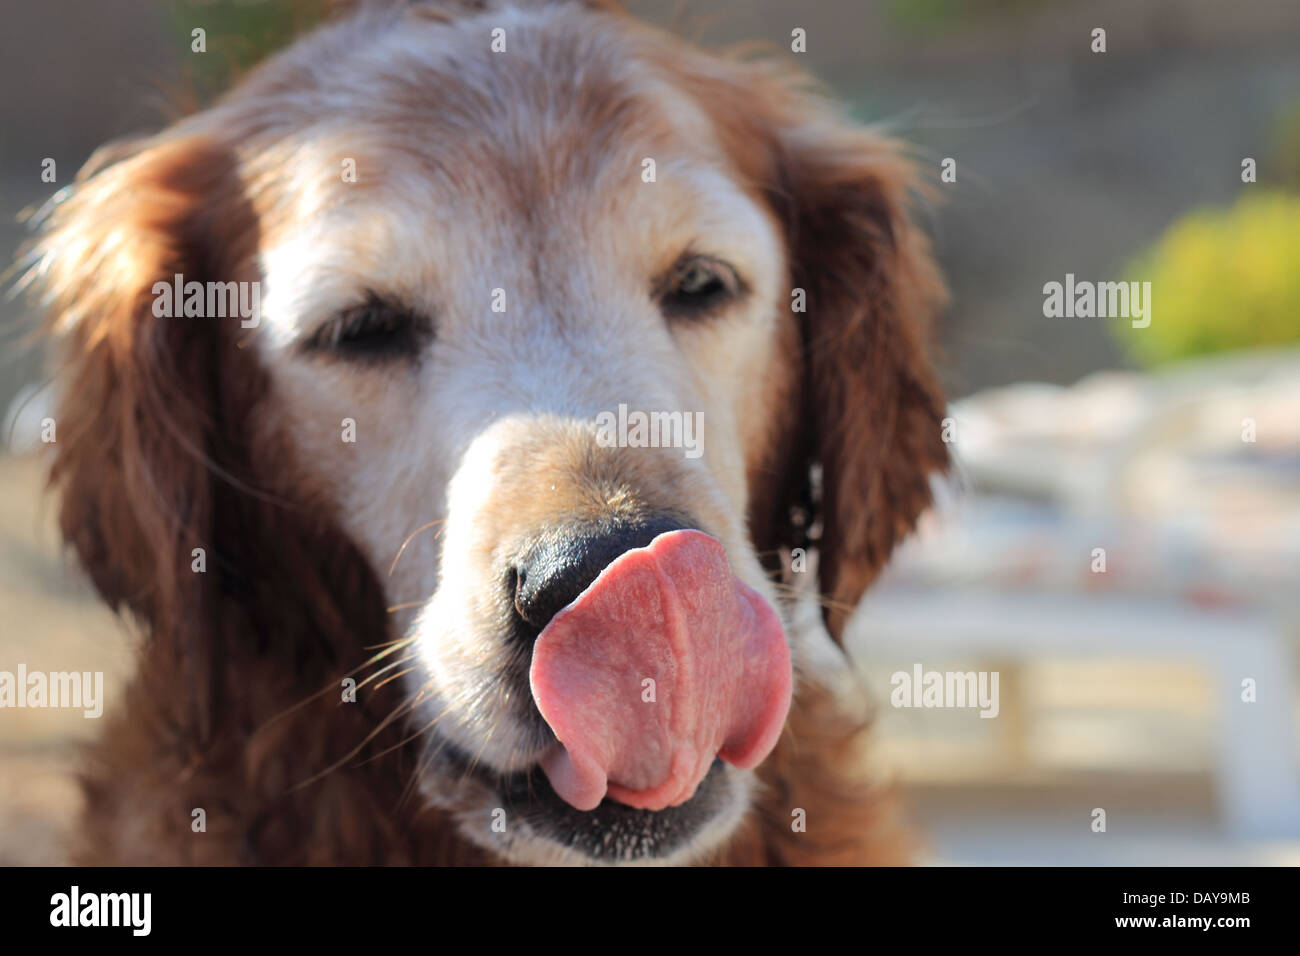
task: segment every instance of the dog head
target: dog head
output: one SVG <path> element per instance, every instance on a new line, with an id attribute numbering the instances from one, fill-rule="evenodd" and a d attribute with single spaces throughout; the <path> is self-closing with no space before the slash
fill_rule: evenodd
<path id="1" fill-rule="evenodd" d="M 207 680 L 211 638 L 191 619 L 240 613 L 244 631 L 270 626 L 253 607 L 310 605 L 352 644 L 330 652 L 354 664 L 365 646 L 397 641 L 424 798 L 453 815 L 467 840 L 524 863 L 699 860 L 733 833 L 754 797 L 754 769 L 777 742 L 801 655 L 781 628 L 779 582 L 793 583 L 793 549 L 816 545 L 829 630 L 838 638 L 854 602 L 929 500 L 928 476 L 947 462 L 939 426 L 942 405 L 923 346 L 942 286 L 907 208 L 913 173 L 895 143 L 844 121 L 782 70 L 711 56 L 596 4 L 528 3 L 469 8 L 413 3 L 365 5 L 273 58 L 220 103 L 159 135 L 100 155 L 49 220 L 36 270 L 67 346 L 68 379 L 55 477 L 64 494 L 63 526 L 103 593 L 174 637 L 177 666 L 197 681 L 195 727 L 208 726 L 222 692 Z M 211 284 L 234 283 L 253 311 L 211 316 Z M 208 547 L 222 575 L 191 574 L 193 548 Z M 205 305 L 185 315 L 194 281 Z"/>

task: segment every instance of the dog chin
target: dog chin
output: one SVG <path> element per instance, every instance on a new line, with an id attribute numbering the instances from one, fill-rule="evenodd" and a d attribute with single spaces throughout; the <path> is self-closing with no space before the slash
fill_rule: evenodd
<path id="1" fill-rule="evenodd" d="M 419 786 L 427 802 L 451 813 L 463 838 L 510 864 L 550 866 L 671 866 L 704 862 L 736 832 L 750 807 L 758 781 L 752 771 L 740 771 L 717 760 L 692 797 L 681 805 L 658 811 L 634 809 L 607 798 L 593 811 L 580 811 L 563 802 L 555 793 L 539 769 L 500 776 L 482 767 L 471 768 L 445 747 L 438 765 L 425 773 Z"/>

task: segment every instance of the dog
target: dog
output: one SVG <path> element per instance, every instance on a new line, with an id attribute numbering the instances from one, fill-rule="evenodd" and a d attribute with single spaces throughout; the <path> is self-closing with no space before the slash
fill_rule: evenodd
<path id="1" fill-rule="evenodd" d="M 28 273 L 58 344 L 59 433 L 50 472 L 63 534 L 104 600 L 139 626 L 139 668 L 87 759 L 80 862 L 107 864 L 841 864 L 906 862 L 911 845 L 892 798 L 861 766 L 869 706 L 838 644 L 856 602 L 931 500 L 931 479 L 948 464 L 930 328 L 946 294 L 913 206 L 924 185 L 900 143 L 849 121 L 788 65 L 706 52 L 600 1 L 357 2 L 259 67 L 216 104 L 159 133 L 103 148 L 45 214 Z M 257 309 L 213 310 L 212 287 Z"/>

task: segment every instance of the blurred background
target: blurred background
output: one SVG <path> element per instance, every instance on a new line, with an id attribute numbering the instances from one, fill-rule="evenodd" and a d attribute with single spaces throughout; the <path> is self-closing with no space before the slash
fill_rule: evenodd
<path id="1" fill-rule="evenodd" d="M 698 0 L 675 4 L 637 0 L 631 10 L 712 46 L 758 39 L 812 71 L 863 120 L 881 122 L 910 143 L 940 194 L 923 212 L 954 297 L 939 329 L 958 473 L 854 620 L 849 644 L 878 705 L 878 770 L 899 787 L 927 841 L 926 860 L 945 864 L 1300 864 L 1300 699 L 1296 695 L 1300 633 L 1300 0 L 818 0 Z M 179 111 L 207 101 L 246 66 L 309 23 L 324 3 L 251 0 L 175 3 L 134 0 L 50 0 L 6 8 L 0 73 L 0 261 L 8 263 L 27 235 L 18 217 L 66 184 L 97 145 L 118 136 L 159 127 Z M 103 670 L 109 708 L 130 671 L 130 637 L 94 600 L 52 534 L 53 502 L 42 496 L 39 423 L 45 413 L 42 349 L 24 336 L 25 303 L 0 300 L 0 411 L 6 410 L 0 468 L 0 670 Z M 0 865 L 59 861 L 77 805 L 76 749 L 99 725 L 67 710 L 0 710 Z M 1043 317 L 1043 286 L 1070 273 L 1082 280 L 1151 282 L 1152 323 L 1142 330 L 1123 320 Z M 998 673 L 1000 712 L 891 707 L 891 676 L 922 670 Z M 190 29 L 208 30 L 208 54 L 190 53 Z M 806 30 L 806 53 L 789 53 L 793 29 Z M 941 162 L 955 159 L 956 182 L 940 181 Z M 1106 52 L 1093 53 L 1093 29 L 1106 29 Z M 1095 831 L 1096 809 L 1106 810 L 1106 832 Z M 51 158 L 57 181 L 41 180 Z"/>

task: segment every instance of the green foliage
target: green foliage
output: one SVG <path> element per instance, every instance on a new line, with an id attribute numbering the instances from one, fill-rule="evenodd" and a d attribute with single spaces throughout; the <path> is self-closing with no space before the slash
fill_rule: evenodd
<path id="1" fill-rule="evenodd" d="M 331 0 L 183 0 L 171 7 L 171 20 L 177 36 L 182 59 L 202 100 L 208 100 L 227 89 L 254 65 L 324 19 Z M 206 30 L 206 53 L 192 53 L 192 32 L 196 27 Z"/>
<path id="2" fill-rule="evenodd" d="M 1300 343 L 1300 196 L 1245 186 L 1243 196 L 1232 208 L 1198 210 L 1177 221 L 1156 244 L 1139 256 L 1125 273 L 1129 281 L 1151 281 L 1151 326 L 1135 330 L 1127 320 L 1110 325 L 1122 348 L 1141 365 L 1149 366 L 1185 358 L 1233 350 Z"/>
<path id="3" fill-rule="evenodd" d="M 917 32 L 933 31 L 938 32 L 951 30 L 981 19 L 1009 15 L 1022 15 L 1048 5 L 1053 0 L 888 0 L 885 11 L 890 20 L 902 27 Z"/>

